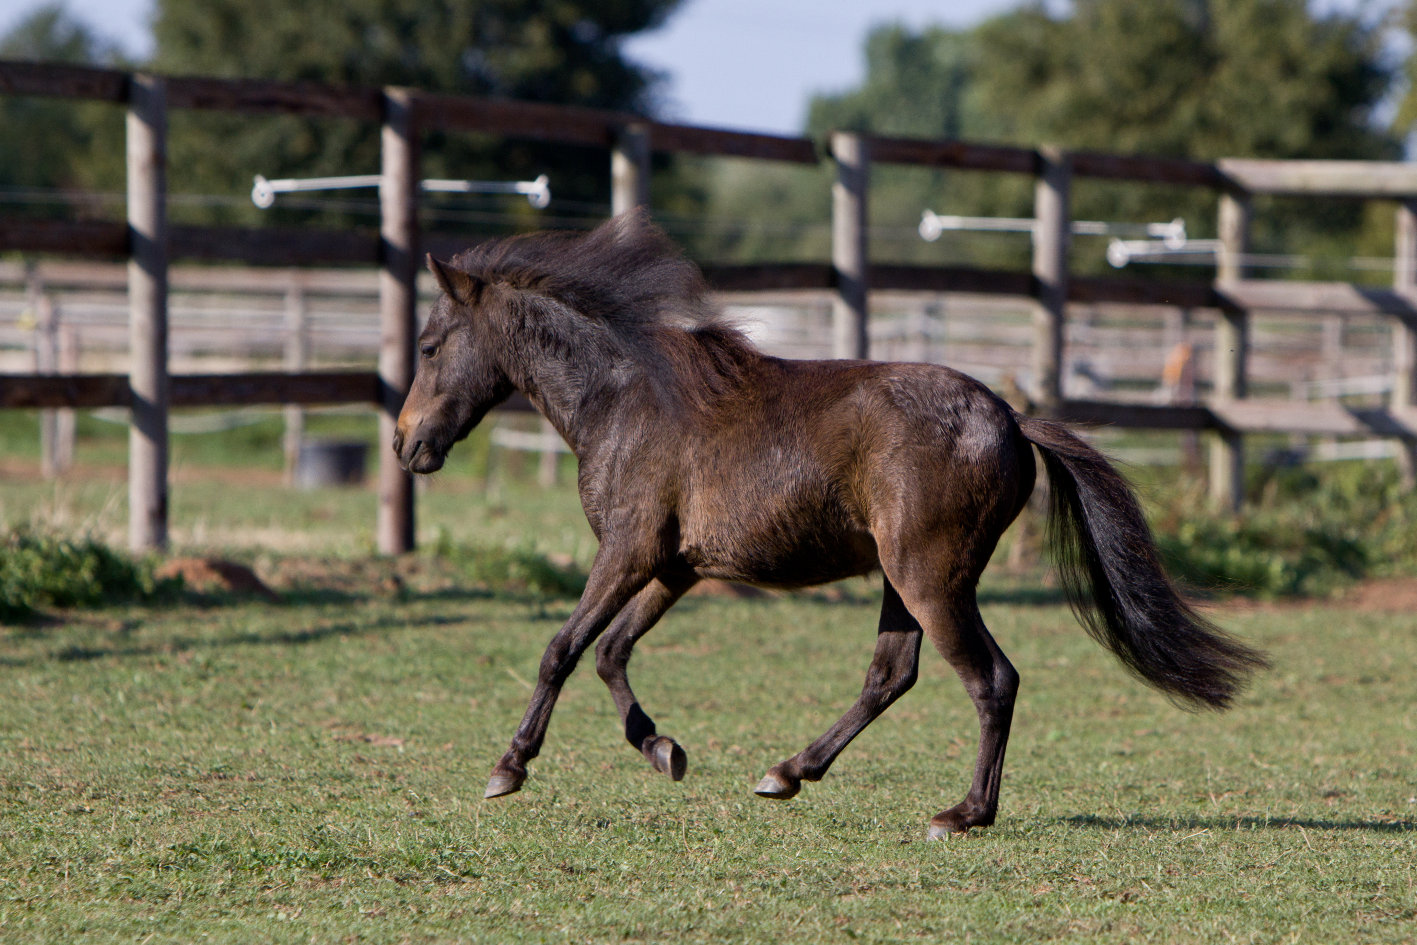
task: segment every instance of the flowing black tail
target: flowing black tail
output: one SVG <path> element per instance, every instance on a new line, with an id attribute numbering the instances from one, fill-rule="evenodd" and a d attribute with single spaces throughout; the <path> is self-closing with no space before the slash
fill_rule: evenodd
<path id="1" fill-rule="evenodd" d="M 1038 448 L 1050 480 L 1052 498 L 1047 540 L 1056 558 L 1065 592 L 1076 614 L 1093 637 L 1110 649 L 1129 669 L 1170 696 L 1215 708 L 1225 708 L 1253 671 L 1268 665 L 1263 655 L 1237 641 L 1197 614 L 1182 598 L 1162 568 L 1155 543 L 1131 488 L 1101 454 L 1058 424 L 1019 415 L 1016 419 L 1024 436 Z"/>

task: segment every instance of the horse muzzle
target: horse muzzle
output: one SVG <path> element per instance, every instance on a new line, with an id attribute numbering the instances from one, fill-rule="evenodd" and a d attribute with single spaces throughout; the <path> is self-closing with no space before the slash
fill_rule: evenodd
<path id="1" fill-rule="evenodd" d="M 443 466 L 446 458 L 446 450 L 419 436 L 419 430 L 408 434 L 401 424 L 395 432 L 392 445 L 402 467 L 407 471 L 418 474 L 427 474 L 435 472 Z"/>

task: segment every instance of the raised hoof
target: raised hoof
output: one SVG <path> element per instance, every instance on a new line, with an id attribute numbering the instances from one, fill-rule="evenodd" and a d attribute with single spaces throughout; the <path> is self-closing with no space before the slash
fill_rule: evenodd
<path id="1" fill-rule="evenodd" d="M 788 779 L 777 773 L 770 771 L 754 790 L 757 795 L 771 799 L 785 800 L 796 796 L 800 790 L 800 780 L 794 779 Z"/>
<path id="2" fill-rule="evenodd" d="M 644 743 L 642 751 L 656 771 L 670 776 L 672 780 L 677 782 L 682 780 L 686 772 L 687 760 L 684 750 L 671 738 L 664 736 L 654 736 Z"/>
<path id="3" fill-rule="evenodd" d="M 495 770 L 489 781 L 484 794 L 484 799 L 489 799 L 514 793 L 521 788 L 525 780 L 525 774 L 519 775 Z"/>

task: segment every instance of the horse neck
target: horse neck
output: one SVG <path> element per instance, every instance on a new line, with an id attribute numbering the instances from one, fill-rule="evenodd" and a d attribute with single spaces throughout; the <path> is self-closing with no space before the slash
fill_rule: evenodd
<path id="1" fill-rule="evenodd" d="M 579 457 L 596 438 L 596 430 L 611 420 L 620 401 L 615 395 L 631 383 L 637 374 L 635 367 L 608 335 L 581 320 L 581 316 L 552 308 L 532 312 L 509 329 L 502 368 L 514 386 L 527 397 L 560 434 Z"/>

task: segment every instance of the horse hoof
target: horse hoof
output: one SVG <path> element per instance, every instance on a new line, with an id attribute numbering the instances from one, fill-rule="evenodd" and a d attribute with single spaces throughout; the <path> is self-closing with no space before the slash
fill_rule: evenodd
<path id="1" fill-rule="evenodd" d="M 946 841 L 952 838 L 963 838 L 967 836 L 968 831 L 968 827 L 949 827 L 939 824 L 931 823 L 928 834 L 928 839 L 932 841 Z"/>
<path id="2" fill-rule="evenodd" d="M 642 751 L 656 771 L 669 775 L 673 781 L 681 781 L 686 773 L 687 759 L 684 750 L 671 738 L 664 736 L 656 736 L 646 741 Z"/>
<path id="3" fill-rule="evenodd" d="M 519 775 L 498 771 L 491 776 L 484 794 L 484 799 L 489 799 L 514 793 L 520 789 L 525 779 L 525 775 Z"/>
<path id="4" fill-rule="evenodd" d="M 766 798 L 784 800 L 794 797 L 800 790 L 800 779 L 788 779 L 779 774 L 770 771 L 754 790 L 756 794 Z"/>
<path id="5" fill-rule="evenodd" d="M 972 827 L 988 827 L 994 823 L 994 812 L 961 803 L 957 807 L 941 812 L 930 820 L 929 835 L 930 840 L 945 840 L 951 837 L 964 837 Z"/>

